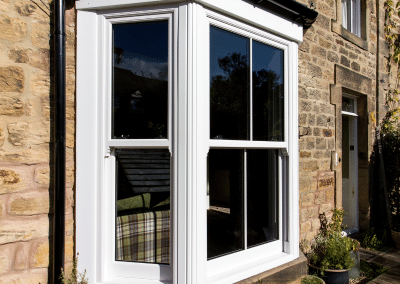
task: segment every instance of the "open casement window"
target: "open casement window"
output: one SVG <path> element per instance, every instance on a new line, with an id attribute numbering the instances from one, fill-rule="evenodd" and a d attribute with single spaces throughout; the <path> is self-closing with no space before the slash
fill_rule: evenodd
<path id="1" fill-rule="evenodd" d="M 361 21 L 362 17 L 361 10 L 361 0 L 342 0 L 342 23 L 343 27 L 352 33 L 358 36 L 359 37 L 361 37 L 361 25 L 362 25 Z"/>
<path id="2" fill-rule="evenodd" d="M 232 0 L 228 6 L 225 1 L 186 2 L 158 6 L 152 0 L 148 7 L 140 1 L 131 6 L 123 2 L 119 8 L 92 1 L 78 4 L 77 75 L 77 248 L 80 270 L 86 269 L 91 283 L 233 283 L 289 262 L 298 257 L 298 229 L 297 49 L 302 37 L 302 29 L 299 25 L 242 1 Z"/>

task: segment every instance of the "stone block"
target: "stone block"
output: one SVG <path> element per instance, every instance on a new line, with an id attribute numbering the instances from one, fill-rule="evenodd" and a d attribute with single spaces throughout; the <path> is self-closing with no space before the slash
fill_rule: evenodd
<path id="1" fill-rule="evenodd" d="M 325 192 L 323 191 L 319 191 L 315 193 L 315 199 L 314 203 L 317 205 L 319 205 L 325 203 Z"/>
<path id="2" fill-rule="evenodd" d="M 321 135 L 321 129 L 317 127 L 314 127 L 313 130 L 313 135 L 316 136 L 316 137 Z"/>
<path id="3" fill-rule="evenodd" d="M 300 203 L 302 207 L 305 207 L 313 205 L 314 201 L 314 195 L 313 193 L 309 193 L 305 192 L 306 193 L 300 193 Z"/>
<path id="4" fill-rule="evenodd" d="M 321 214 L 330 212 L 333 208 L 334 207 L 330 204 L 322 204 L 319 209 L 319 214 Z"/>
<path id="5" fill-rule="evenodd" d="M 16 47 L 12 47 L 9 51 L 8 56 L 13 62 L 18 63 L 27 63 L 29 60 L 28 53 L 27 55 L 27 50 L 20 48 Z"/>
<path id="6" fill-rule="evenodd" d="M 311 220 L 311 226 L 312 230 L 316 230 L 315 231 L 320 229 L 321 225 L 319 218 L 315 218 Z"/>
<path id="7" fill-rule="evenodd" d="M 307 66 L 307 74 L 313 77 L 321 78 L 322 76 L 322 69 L 320 67 L 310 63 L 308 63 Z"/>
<path id="8" fill-rule="evenodd" d="M 24 106 L 23 102 L 20 97 L 14 96 L 9 96 L 3 95 L 5 96 L 0 97 L 0 115 L 15 116 L 23 116 L 24 114 Z"/>
<path id="9" fill-rule="evenodd" d="M 0 129 L 0 146 L 1 148 L 4 144 L 5 140 L 5 134 L 3 129 L 1 127 Z"/>
<path id="10" fill-rule="evenodd" d="M 367 95 L 371 94 L 372 90 L 372 81 L 370 78 L 366 77 L 348 69 L 338 65 L 335 65 L 336 83 L 342 85 L 342 86 L 359 92 Z"/>
<path id="11" fill-rule="evenodd" d="M 332 202 L 332 204 L 335 200 L 335 192 L 333 188 L 329 188 L 331 189 L 326 190 L 326 199 L 328 202 Z"/>
<path id="12" fill-rule="evenodd" d="M 50 10 L 49 6 L 43 4 L 43 2 L 39 3 L 38 4 L 38 5 L 33 4 L 33 2 L 29 1 L 21 0 L 17 0 L 14 5 L 15 9 L 21 16 L 25 16 L 29 17 L 43 21 L 47 21 L 47 23 L 50 19 Z"/>
<path id="13" fill-rule="evenodd" d="M 321 58 L 325 59 L 327 54 L 327 50 L 323 47 L 322 46 L 314 45 L 311 49 L 311 53 L 315 56 L 317 56 Z"/>
<path id="14" fill-rule="evenodd" d="M 9 0 L 0 0 L 0 11 L 5 12 L 7 12 L 9 9 L 10 4 Z"/>
<path id="15" fill-rule="evenodd" d="M 333 131 L 330 129 L 323 129 L 322 132 L 323 136 L 326 137 L 333 137 Z"/>
<path id="16" fill-rule="evenodd" d="M 356 62 L 352 62 L 351 65 L 351 67 L 354 71 L 359 72 L 360 70 L 360 65 Z"/>
<path id="17" fill-rule="evenodd" d="M 18 271 L 23 271 L 28 269 L 29 265 L 29 256 L 30 244 L 27 242 L 21 242 L 16 245 L 14 256 L 13 259 L 13 270 Z"/>
<path id="18" fill-rule="evenodd" d="M 301 113 L 303 114 L 299 114 L 299 125 L 306 125 L 307 121 L 307 114 Z"/>
<path id="19" fill-rule="evenodd" d="M 310 126 L 314 126 L 316 121 L 316 117 L 315 114 L 309 114 L 308 117 L 308 123 Z"/>
<path id="20" fill-rule="evenodd" d="M 350 61 L 347 57 L 342 55 L 340 59 L 340 64 L 341 64 L 347 67 L 350 67 Z"/>
<path id="21" fill-rule="evenodd" d="M 320 115 L 318 115 L 317 118 L 317 125 L 320 126 L 324 126 L 326 127 L 328 123 L 328 117 L 326 115 L 322 114 Z"/>
<path id="22" fill-rule="evenodd" d="M 48 166 L 40 166 L 36 168 L 35 167 L 34 178 L 34 182 L 38 184 L 39 185 L 48 185 L 50 181 L 50 167 Z"/>
<path id="23" fill-rule="evenodd" d="M 302 161 L 298 164 L 300 164 L 300 171 L 314 171 L 318 170 L 318 162 L 317 160 L 313 160 L 311 161 Z"/>
<path id="24" fill-rule="evenodd" d="M 311 153 L 307 151 L 300 151 L 299 155 L 301 159 L 302 158 L 309 158 L 311 157 Z"/>
<path id="25" fill-rule="evenodd" d="M 325 138 L 317 137 L 316 140 L 316 149 L 322 150 L 326 149 L 326 140 Z"/>
<path id="26" fill-rule="evenodd" d="M 319 44 L 323 47 L 327 49 L 330 49 L 332 47 L 332 43 L 329 41 L 321 37 L 319 39 Z"/>
<path id="27" fill-rule="evenodd" d="M 0 283 L 5 284 L 47 284 L 48 282 L 48 270 L 44 268 L 40 268 L 42 269 L 29 270 L 22 273 L 12 274 L 8 274 L 1 276 L 0 277 Z"/>
<path id="28" fill-rule="evenodd" d="M 9 133 L 8 138 L 9 142 L 15 146 L 27 146 L 33 145 L 46 144 L 50 142 L 50 122 L 45 120 L 41 121 L 21 121 L 13 123 L 8 124 L 8 131 Z"/>
<path id="29" fill-rule="evenodd" d="M 308 219 L 307 212 L 307 208 L 302 208 L 304 209 L 300 209 L 299 219 L 301 223 L 302 222 L 303 222 L 307 220 Z"/>
<path id="30" fill-rule="evenodd" d="M 27 26 L 26 22 L 21 19 L 16 18 L 12 18 L 4 15 L 0 15 L 0 39 L 5 39 L 10 41 L 14 43 L 22 41 L 26 36 L 27 34 Z"/>
<path id="31" fill-rule="evenodd" d="M 309 150 L 315 149 L 315 138 L 311 137 L 307 137 L 306 140 L 306 149 Z"/>
<path id="32" fill-rule="evenodd" d="M 300 233 L 304 234 L 305 233 L 309 231 L 310 231 L 311 227 L 312 229 L 311 221 L 307 221 L 300 224 Z"/>
<path id="33" fill-rule="evenodd" d="M 299 104 L 299 108 L 300 112 L 306 112 L 311 111 L 312 107 L 312 103 L 308 101 L 302 100 L 300 100 Z"/>
<path id="34" fill-rule="evenodd" d="M 16 92 L 20 93 L 23 92 L 24 88 L 24 73 L 22 68 L 18 67 L 11 66 L 9 67 L 0 67 L 0 92 Z"/>
<path id="35" fill-rule="evenodd" d="M 24 189 L 25 189 L 25 185 L 22 181 L 20 174 L 13 170 L 9 169 L 6 169 L 2 168 L 4 169 L 0 169 L 0 194 L 2 194 L 20 191 Z"/>
<path id="36" fill-rule="evenodd" d="M 4 245 L 0 245 L 0 275 L 9 272 L 12 268 L 12 264 L 14 249 L 15 245 L 13 244 L 6 244 Z"/>
<path id="37" fill-rule="evenodd" d="M 48 99 L 50 95 L 50 79 L 48 75 L 46 75 L 39 73 L 41 74 L 34 74 L 31 78 L 30 85 L 31 93 L 36 96 L 44 97 Z"/>
<path id="38" fill-rule="evenodd" d="M 0 151 L 0 161 L 3 162 L 17 162 L 30 165 L 31 164 L 37 164 L 42 163 L 49 162 L 49 146 L 47 145 L 43 145 L 39 147 L 32 147 L 32 148 L 20 151 Z"/>
<path id="39" fill-rule="evenodd" d="M 36 238 L 48 237 L 49 229 L 49 220 L 47 215 L 38 216 L 21 218 L 2 220 L 0 222 L 0 244 L 23 241 L 27 241 L 32 240 Z"/>
<path id="40" fill-rule="evenodd" d="M 344 47 L 340 47 L 339 50 L 340 53 L 346 56 L 348 56 L 348 49 L 347 51 Z"/>
<path id="41" fill-rule="evenodd" d="M 33 46 L 40 48 L 46 49 L 50 49 L 50 28 L 48 24 L 38 23 L 33 23 L 32 26 L 31 39 Z"/>
<path id="42" fill-rule="evenodd" d="M 41 240 L 33 243 L 31 247 L 31 252 L 30 267 L 33 268 L 44 268 L 49 266 L 49 240 L 47 239 L 43 239 Z"/>
<path id="43" fill-rule="evenodd" d="M 40 192 L 30 191 L 32 192 L 25 193 L 13 194 L 9 199 L 9 215 L 27 215 L 48 214 L 50 206 L 49 197 L 49 192 Z"/>

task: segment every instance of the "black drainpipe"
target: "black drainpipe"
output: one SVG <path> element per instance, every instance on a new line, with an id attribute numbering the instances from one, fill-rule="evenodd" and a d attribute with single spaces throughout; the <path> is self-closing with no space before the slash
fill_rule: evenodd
<path id="1" fill-rule="evenodd" d="M 55 0 L 54 25 L 55 32 L 54 33 L 54 61 L 55 103 L 55 149 L 54 153 L 55 173 L 55 189 L 54 196 L 55 200 L 54 213 L 54 232 L 53 236 L 54 252 L 53 256 L 54 262 L 54 284 L 61 283 L 60 275 L 64 267 L 65 237 L 65 177 L 66 149 L 66 101 L 65 50 L 65 4 L 64 0 Z"/>

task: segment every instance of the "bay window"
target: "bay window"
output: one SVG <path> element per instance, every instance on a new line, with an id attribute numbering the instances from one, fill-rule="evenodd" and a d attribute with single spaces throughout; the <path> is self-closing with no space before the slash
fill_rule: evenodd
<path id="1" fill-rule="evenodd" d="M 302 38 L 301 26 L 242 1 L 234 0 L 228 6 L 226 1 L 167 1 L 130 1 L 123 0 L 97 3 L 91 1 L 78 3 L 77 100 L 77 251 L 80 255 L 79 267 L 87 269 L 90 282 L 98 283 L 233 283 L 298 258 L 297 74 L 297 47 Z"/>

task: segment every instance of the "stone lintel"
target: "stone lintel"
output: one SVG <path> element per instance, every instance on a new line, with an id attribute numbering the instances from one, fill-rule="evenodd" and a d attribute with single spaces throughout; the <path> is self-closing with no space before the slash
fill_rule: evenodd
<path id="1" fill-rule="evenodd" d="M 349 89 L 363 94 L 370 95 L 372 91 L 372 81 L 371 79 L 360 74 L 338 65 L 335 65 L 335 80 L 336 84 Z"/>

